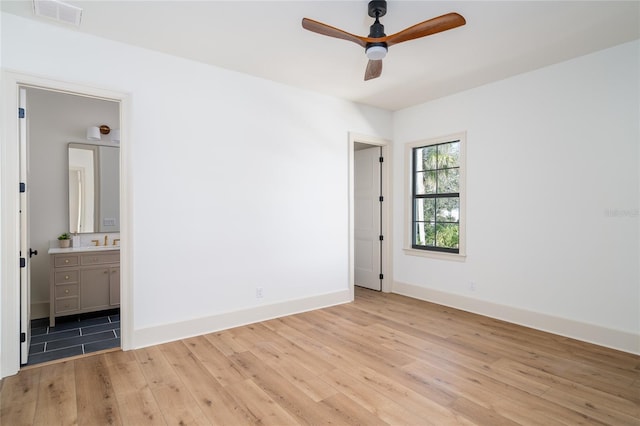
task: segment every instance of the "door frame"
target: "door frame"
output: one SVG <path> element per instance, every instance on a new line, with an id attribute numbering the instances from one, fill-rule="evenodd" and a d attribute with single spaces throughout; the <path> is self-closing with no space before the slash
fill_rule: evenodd
<path id="1" fill-rule="evenodd" d="M 381 265 L 383 276 L 381 287 L 381 291 L 387 293 L 392 291 L 393 276 L 392 265 L 392 181 L 391 170 L 392 158 L 391 141 L 381 138 L 357 133 L 349 132 L 348 154 L 349 194 L 349 274 L 349 288 L 351 299 L 354 300 L 355 274 L 355 221 L 354 216 L 355 196 L 354 175 L 355 163 L 354 158 L 355 142 L 382 147 L 382 155 L 384 159 L 382 166 L 382 192 L 384 199 L 382 206 L 382 234 L 384 238 L 382 246 L 382 258 Z"/>
<path id="2" fill-rule="evenodd" d="M 31 241 L 29 236 L 31 224 L 31 212 L 29 208 L 30 198 L 30 188 L 27 187 L 19 196 L 20 213 L 19 218 L 20 225 L 19 232 L 21 258 L 25 260 L 25 265 L 19 269 L 20 281 L 20 363 L 27 363 L 28 359 L 31 341 L 31 332 L 30 328 L 31 310 Z M 19 118 L 18 129 L 19 163 L 19 178 L 21 182 L 29 182 L 29 171 L 30 167 L 29 160 L 28 127 L 29 119 L 25 113 L 25 117 Z M 18 107 L 28 111 L 27 98 L 27 89 L 23 87 L 18 87 Z"/>
<path id="3" fill-rule="evenodd" d="M 133 348 L 133 326 L 132 249 L 132 227 L 131 158 L 132 148 L 128 135 L 131 100 L 128 94 L 89 86 L 7 71 L 2 71 L 2 103 L 1 118 L 3 131 L 0 137 L 0 234 L 1 238 L 0 251 L 1 268 L 0 275 L 0 378 L 18 373 L 20 366 L 20 277 L 19 257 L 20 243 L 19 220 L 19 174 L 20 170 L 18 132 L 18 87 L 30 87 L 119 102 L 120 106 L 120 129 L 121 133 L 120 156 L 120 189 L 121 247 L 120 251 L 121 265 L 121 349 L 126 350 Z"/>

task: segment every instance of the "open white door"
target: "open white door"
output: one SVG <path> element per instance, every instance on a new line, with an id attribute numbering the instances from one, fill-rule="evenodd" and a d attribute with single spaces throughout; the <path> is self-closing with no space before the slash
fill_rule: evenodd
<path id="1" fill-rule="evenodd" d="M 355 285 L 381 291 L 381 243 L 380 236 L 382 235 L 381 224 L 381 204 L 380 200 L 381 192 L 381 148 L 377 146 L 355 151 L 354 156 L 354 270 L 355 276 L 354 281 Z"/>
<path id="2" fill-rule="evenodd" d="M 28 360 L 31 335 L 30 328 L 31 307 L 30 287 L 30 257 L 38 253 L 31 251 L 28 233 L 29 229 L 28 200 L 28 153 L 27 140 L 26 89 L 20 87 L 19 92 L 19 131 L 20 169 L 20 259 L 20 333 L 21 344 L 20 349 L 21 364 L 26 364 Z"/>

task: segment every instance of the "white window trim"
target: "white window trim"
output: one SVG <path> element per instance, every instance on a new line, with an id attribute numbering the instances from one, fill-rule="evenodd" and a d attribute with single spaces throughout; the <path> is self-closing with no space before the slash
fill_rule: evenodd
<path id="1" fill-rule="evenodd" d="M 403 250 L 405 254 L 410 255 L 442 260 L 461 261 L 466 261 L 466 158 L 466 131 L 405 144 L 405 231 L 404 243 Z M 455 140 L 460 140 L 460 175 L 459 190 L 460 198 L 459 253 L 450 253 L 418 249 L 412 248 L 412 217 L 413 201 L 412 197 L 413 179 L 412 150 L 415 148 L 449 142 Z"/>

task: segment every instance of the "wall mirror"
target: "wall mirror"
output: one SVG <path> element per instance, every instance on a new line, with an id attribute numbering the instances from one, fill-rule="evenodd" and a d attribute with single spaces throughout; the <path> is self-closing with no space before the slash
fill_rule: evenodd
<path id="1" fill-rule="evenodd" d="M 76 143 L 69 143 L 68 149 L 69 199 L 69 220 L 70 232 L 76 234 L 85 233 L 120 232 L 119 179 L 119 147 Z"/>

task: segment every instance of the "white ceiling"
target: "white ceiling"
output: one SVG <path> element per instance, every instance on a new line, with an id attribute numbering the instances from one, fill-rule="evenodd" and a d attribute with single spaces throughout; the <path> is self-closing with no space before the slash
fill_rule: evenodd
<path id="1" fill-rule="evenodd" d="M 3 11 L 111 39 L 230 69 L 287 84 L 390 110 L 396 110 L 640 38 L 640 1 L 531 1 L 388 1 L 388 14 L 381 21 L 389 35 L 416 23 L 450 12 L 458 12 L 466 18 L 468 25 L 442 33 L 392 46 L 385 60 L 382 76 L 378 80 L 362 81 L 367 61 L 363 49 L 352 43 L 319 35 L 302 29 L 301 18 L 308 17 L 359 35 L 367 35 L 372 20 L 367 14 L 367 1 L 66 1 L 84 9 L 80 27 L 69 26 L 34 16 L 32 1 L 2 1 L 0 6 Z"/>

